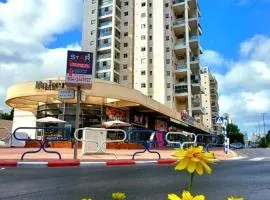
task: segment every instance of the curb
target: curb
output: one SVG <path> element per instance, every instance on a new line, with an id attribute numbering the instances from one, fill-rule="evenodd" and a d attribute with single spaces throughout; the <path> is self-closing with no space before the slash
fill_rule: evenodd
<path id="1" fill-rule="evenodd" d="M 0 161 L 0 167 L 9 167 L 28 168 L 44 168 L 48 167 L 52 168 L 59 167 L 84 167 L 105 166 L 126 166 L 147 165 L 160 165 L 158 166 L 165 165 L 171 165 L 178 161 L 175 159 L 162 159 L 160 160 L 147 160 L 143 161 L 125 160 L 105 161 L 100 162 L 96 161 L 76 161 L 78 160 L 70 161 L 61 160 L 53 161 Z"/>

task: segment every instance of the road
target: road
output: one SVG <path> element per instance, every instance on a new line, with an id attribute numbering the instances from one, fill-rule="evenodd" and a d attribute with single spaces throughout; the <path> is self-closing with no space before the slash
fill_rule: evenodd
<path id="1" fill-rule="evenodd" d="M 247 159 L 251 161 L 259 161 L 263 160 L 266 161 L 270 161 L 270 150 L 269 148 L 265 149 L 259 148 L 249 148 L 245 149 L 233 150 L 240 156 L 245 157 L 245 159 Z"/>
<path id="2" fill-rule="evenodd" d="M 48 168 L 38 169 L 20 168 L 8 168 L 0 170 L 0 199 L 3 200 L 7 199 L 12 200 L 52 200 L 64 199 L 67 200 L 79 200 L 84 197 L 90 197 L 95 200 L 111 200 L 111 192 L 121 191 L 125 192 L 129 198 L 127 200 L 163 200 L 167 199 L 167 194 L 173 192 L 175 193 L 187 187 L 187 174 L 183 172 L 181 173 L 174 171 L 173 166 L 132 166 L 120 167 L 115 166 L 113 167 L 70 168 Z M 245 159 L 243 160 L 227 161 L 215 164 L 212 176 L 205 175 L 202 177 L 195 177 L 194 190 L 195 193 L 204 193 L 208 198 L 208 200 L 223 200 L 228 196 L 234 194 L 244 196 L 246 200 L 270 200 L 270 161 L 261 160 L 259 161 L 251 161 Z"/>

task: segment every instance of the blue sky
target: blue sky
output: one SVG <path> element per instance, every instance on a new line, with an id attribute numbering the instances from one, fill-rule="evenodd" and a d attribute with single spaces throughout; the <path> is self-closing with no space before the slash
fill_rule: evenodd
<path id="1" fill-rule="evenodd" d="M 220 108 L 222 113 L 226 112 L 230 113 L 234 121 L 244 130 L 251 132 L 256 131 L 258 124 L 263 124 L 260 120 L 262 111 L 267 113 L 266 118 L 267 129 L 270 129 L 270 84 L 270 31 L 270 0 L 199 0 L 202 15 L 201 24 L 203 31 L 201 42 L 204 52 L 202 59 L 203 64 L 209 66 L 219 81 Z M 63 70 L 61 66 L 65 66 L 65 53 L 67 49 L 80 49 L 81 39 L 82 9 L 82 0 L 60 0 L 50 1 L 46 0 L 8 1 L 0 0 L 0 56 L 7 60 L 0 62 L 0 98 L 2 102 L 6 94 L 6 88 L 14 83 L 31 79 L 35 80 L 56 75 L 63 75 Z M 15 63 L 12 54 L 21 55 L 25 63 Z M 41 69 L 39 74 L 35 73 L 37 66 Z M 20 72 L 28 73 L 26 77 L 22 77 Z M 0 104 L 0 108 L 4 106 L 4 102 Z M 35 61 L 28 58 L 35 57 Z M 31 23 L 31 29 L 28 28 Z"/>

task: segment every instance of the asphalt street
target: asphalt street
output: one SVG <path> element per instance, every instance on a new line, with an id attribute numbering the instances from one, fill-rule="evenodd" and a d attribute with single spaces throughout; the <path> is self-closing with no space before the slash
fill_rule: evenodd
<path id="1" fill-rule="evenodd" d="M 248 148 L 244 149 L 234 150 L 239 156 L 244 157 L 246 158 L 244 159 L 247 159 L 251 161 L 256 161 L 265 160 L 270 161 L 270 150 L 269 148 L 265 149 L 259 148 Z"/>
<path id="2" fill-rule="evenodd" d="M 176 193 L 179 192 L 187 187 L 187 174 L 183 172 L 181 173 L 174 171 L 173 166 L 133 166 L 119 167 L 113 167 L 70 168 L 38 168 L 34 169 L 24 168 L 8 168 L 0 170 L 0 199 L 19 200 L 44 200 L 57 199 L 74 200 L 81 199 L 84 197 L 90 197 L 95 200 L 109 200 L 112 192 L 121 191 L 126 193 L 129 200 L 160 200 L 167 199 L 167 194 L 172 192 Z M 215 164 L 212 176 L 205 175 L 201 177 L 195 176 L 194 193 L 204 193 L 208 198 L 208 200 L 221 200 L 230 195 L 239 195 L 244 196 L 246 200 L 270 200 L 270 161 L 242 161 L 228 161 Z"/>

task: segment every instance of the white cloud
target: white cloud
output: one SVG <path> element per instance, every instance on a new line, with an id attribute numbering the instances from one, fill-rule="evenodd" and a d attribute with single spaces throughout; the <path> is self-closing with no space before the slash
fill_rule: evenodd
<path id="1" fill-rule="evenodd" d="M 4 107 L 3 102 L 6 95 L 6 91 L 7 87 L 17 82 L 33 80 L 64 75 L 66 62 L 66 53 L 67 49 L 79 50 L 80 46 L 74 40 L 74 44 L 62 47 L 51 49 L 46 47 L 47 43 L 54 41 L 56 36 L 71 30 L 77 29 L 81 26 L 82 12 L 82 0 L 76 0 L 10 0 L 5 3 L 0 3 L 0 81 L 0 98 L 1 100 L 0 107 Z"/>
<path id="2" fill-rule="evenodd" d="M 219 83 L 219 89 L 220 95 L 219 102 L 221 113 L 230 113 L 240 124 L 243 128 L 247 128 L 251 124 L 256 124 L 258 120 L 258 116 L 262 113 L 270 113 L 270 61 L 269 57 L 270 53 L 270 37 L 261 35 L 257 35 L 252 38 L 244 42 L 240 46 L 240 51 L 241 58 L 230 62 L 231 65 L 226 73 L 216 73 L 215 75 Z M 226 63 L 225 59 L 224 63 Z M 270 130 L 270 123 L 269 128 Z"/>
<path id="3" fill-rule="evenodd" d="M 219 66 L 225 63 L 223 62 L 225 61 L 223 57 L 218 53 L 214 51 L 210 50 L 205 50 L 200 59 L 203 64 L 203 65 L 208 66 L 213 66 L 211 65 Z"/>

